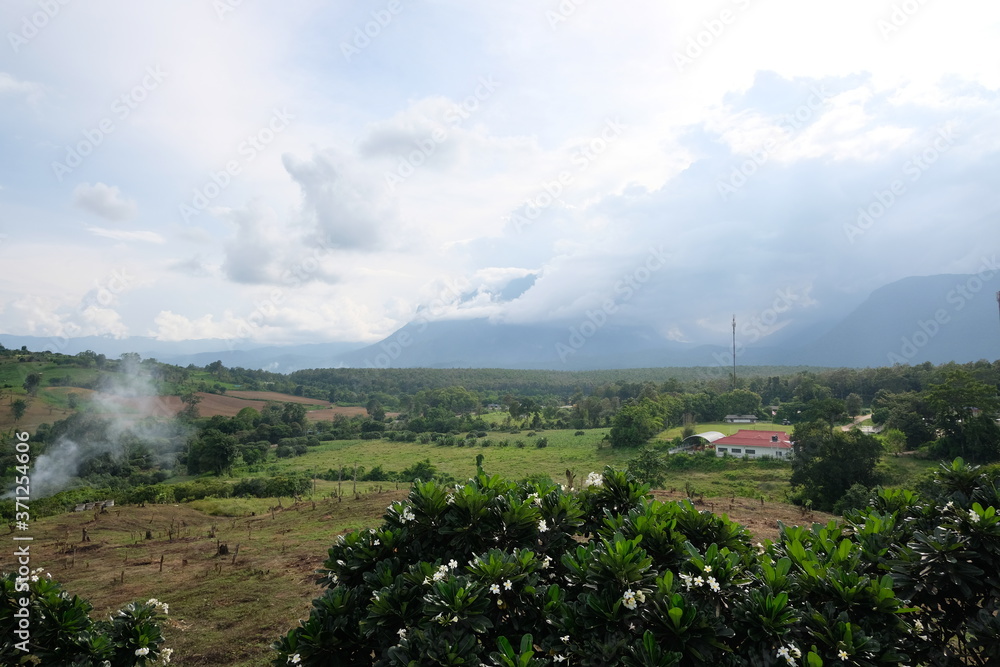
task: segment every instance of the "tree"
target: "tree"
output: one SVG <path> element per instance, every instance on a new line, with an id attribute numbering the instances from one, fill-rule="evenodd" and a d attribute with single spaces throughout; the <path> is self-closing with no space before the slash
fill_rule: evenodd
<path id="1" fill-rule="evenodd" d="M 762 402 L 761 396 L 755 392 L 744 389 L 736 389 L 720 395 L 717 400 L 720 408 L 720 412 L 727 414 L 746 415 L 755 415 L 761 410 Z"/>
<path id="2" fill-rule="evenodd" d="M 12 401 L 11 406 L 15 423 L 19 422 L 26 412 L 29 404 L 25 399 L 19 398 Z"/>
<path id="3" fill-rule="evenodd" d="M 366 405 L 366 412 L 373 420 L 381 422 L 385 419 L 385 410 L 377 398 L 371 398 Z"/>
<path id="4" fill-rule="evenodd" d="M 654 449 L 649 447 L 643 447 L 636 456 L 626 462 L 626 472 L 634 476 L 637 481 L 643 484 L 647 484 L 652 488 L 659 488 L 663 486 L 667 470 L 667 466 L 662 455 Z"/>
<path id="5" fill-rule="evenodd" d="M 30 373 L 24 378 L 23 387 L 31 396 L 35 396 L 41 383 L 42 377 L 40 373 Z"/>
<path id="6" fill-rule="evenodd" d="M 216 429 L 208 429 L 203 432 L 189 446 L 187 466 L 189 473 L 196 474 L 206 472 L 211 472 L 220 476 L 230 470 L 238 452 L 238 441 L 234 436 L 223 433 Z"/>
<path id="7" fill-rule="evenodd" d="M 830 510 L 839 499 L 856 483 L 869 488 L 876 486 L 878 482 L 876 466 L 883 452 L 882 443 L 875 436 L 867 435 L 856 429 L 847 432 L 832 429 L 824 421 L 814 421 L 796 426 L 792 434 L 793 448 L 791 484 L 800 487 L 804 498 L 813 502 L 813 506 L 819 509 Z"/>
<path id="8" fill-rule="evenodd" d="M 925 392 L 927 403 L 934 413 L 934 424 L 943 434 L 938 444 L 939 453 L 948 458 L 959 456 L 974 463 L 989 462 L 997 459 L 1000 454 L 1000 431 L 994 419 L 1000 405 L 996 388 L 979 381 L 965 370 L 953 370 L 948 373 L 944 382 L 933 386 Z"/>
<path id="9" fill-rule="evenodd" d="M 647 398 L 642 403 L 625 405 L 618 412 L 612 420 L 612 426 L 610 436 L 612 447 L 635 447 L 645 443 L 662 428 L 662 419 L 655 415 L 655 404 Z"/>
<path id="10" fill-rule="evenodd" d="M 863 404 L 861 396 L 852 392 L 845 398 L 845 408 L 848 415 L 852 417 L 859 416 L 862 412 Z"/>
<path id="11" fill-rule="evenodd" d="M 197 419 L 199 415 L 197 406 L 202 400 L 200 396 L 193 392 L 188 392 L 180 396 L 181 401 L 185 406 L 180 412 L 178 416 L 190 420 Z"/>
<path id="12" fill-rule="evenodd" d="M 847 417 L 847 413 L 844 401 L 838 399 L 828 398 L 816 398 L 807 402 L 802 412 L 802 417 L 808 421 L 826 420 L 832 428 L 838 422 Z"/>

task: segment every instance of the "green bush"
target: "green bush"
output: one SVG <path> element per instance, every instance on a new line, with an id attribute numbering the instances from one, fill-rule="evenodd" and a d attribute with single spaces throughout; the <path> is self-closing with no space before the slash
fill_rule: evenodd
<path id="1" fill-rule="evenodd" d="M 591 474 L 583 492 L 567 492 L 554 485 L 517 483 L 481 474 L 464 486 L 417 482 L 406 501 L 390 505 L 379 528 L 345 535 L 330 549 L 320 582 L 327 590 L 314 603 L 310 617 L 276 643 L 275 665 L 527 665 L 634 666 L 660 665 L 765 666 L 777 665 L 994 664 L 1000 657 L 1000 582 L 994 573 L 1000 558 L 1000 522 L 996 478 L 958 462 L 937 474 L 934 498 L 911 492 L 877 490 L 865 508 L 848 512 L 844 522 L 800 528 L 781 527 L 778 541 L 753 545 L 746 528 L 690 504 L 650 501 L 647 488 L 624 473 L 606 469 L 603 475 Z"/>
<path id="2" fill-rule="evenodd" d="M 27 664 L 82 667 L 107 665 L 114 667 L 128 667 L 167 664 L 173 651 L 162 646 L 164 640 L 159 625 L 162 615 L 167 614 L 167 605 L 155 600 L 130 603 L 106 620 L 94 621 L 90 617 L 93 607 L 88 601 L 62 591 L 61 585 L 39 570 L 27 571 L 18 573 L 4 573 L 0 579 L 0 665 Z"/>

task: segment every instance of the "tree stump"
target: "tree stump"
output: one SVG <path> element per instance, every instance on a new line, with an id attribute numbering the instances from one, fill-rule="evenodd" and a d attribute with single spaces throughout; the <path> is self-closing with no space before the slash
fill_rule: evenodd
<path id="1" fill-rule="evenodd" d="M 228 555 L 229 553 L 228 545 L 226 544 L 220 543 L 217 548 L 217 555 Z"/>

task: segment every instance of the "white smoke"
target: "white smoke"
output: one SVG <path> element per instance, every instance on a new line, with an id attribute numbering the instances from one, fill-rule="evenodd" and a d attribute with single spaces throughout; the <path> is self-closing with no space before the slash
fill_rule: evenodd
<path id="1" fill-rule="evenodd" d="M 77 485 L 77 473 L 88 460 L 107 454 L 114 460 L 125 463 L 136 442 L 148 449 L 158 464 L 170 463 L 174 456 L 175 443 L 186 438 L 187 427 L 182 427 L 170 417 L 172 412 L 158 393 L 148 368 L 133 358 L 127 358 L 121 362 L 118 372 L 103 373 L 101 386 L 91 396 L 79 415 L 73 418 L 76 426 L 70 433 L 62 435 L 34 460 L 31 472 L 31 491 L 34 498 L 47 497 Z"/>

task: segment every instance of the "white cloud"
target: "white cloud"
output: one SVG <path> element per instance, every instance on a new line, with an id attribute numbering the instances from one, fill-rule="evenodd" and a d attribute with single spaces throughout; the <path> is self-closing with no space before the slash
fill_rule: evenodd
<path id="1" fill-rule="evenodd" d="M 40 101 L 45 92 L 45 87 L 39 83 L 19 80 L 12 75 L 6 72 L 0 72 L 0 96 L 8 95 L 11 96 L 23 96 L 30 104 L 34 105 Z"/>
<path id="2" fill-rule="evenodd" d="M 134 200 L 125 200 L 117 186 L 110 186 L 99 182 L 93 185 L 83 183 L 74 188 L 73 199 L 73 204 L 108 220 L 116 222 L 130 220 L 136 217 L 138 213 L 138 206 Z"/>
<path id="3" fill-rule="evenodd" d="M 125 242 L 132 241 L 138 241 L 148 243 L 162 244 L 165 243 L 165 238 L 156 232 L 147 230 L 139 231 L 131 231 L 111 229 L 99 227 L 87 227 L 85 230 L 97 236 Z"/>

